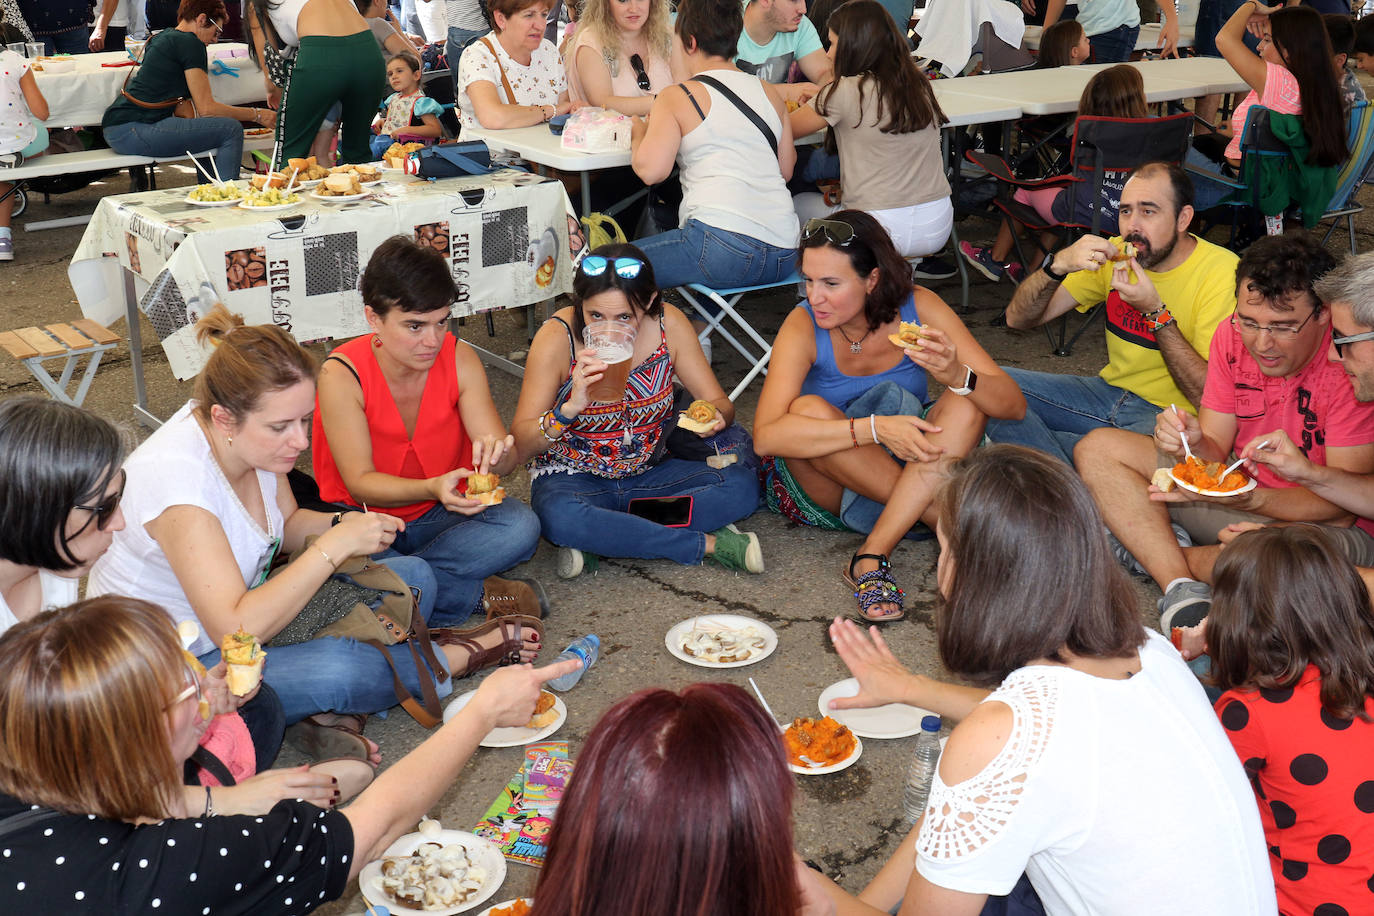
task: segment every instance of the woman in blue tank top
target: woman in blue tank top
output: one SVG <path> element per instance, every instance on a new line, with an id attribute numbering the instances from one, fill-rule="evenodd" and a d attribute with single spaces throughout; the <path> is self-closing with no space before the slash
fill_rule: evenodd
<path id="1" fill-rule="evenodd" d="M 770 507 L 805 525 L 864 533 L 867 537 L 843 573 L 866 620 L 884 622 L 903 618 L 902 596 L 887 558 L 904 536 L 926 537 L 936 522 L 933 498 L 946 465 L 980 443 L 987 418 L 1021 418 L 1026 404 L 1017 384 L 996 365 L 949 306 L 928 289 L 911 286 L 910 270 L 881 225 L 864 211 L 844 210 L 826 219 L 811 219 L 803 229 L 798 258 L 809 298 L 787 317 L 774 342 L 769 370 L 755 415 L 755 450 L 768 457 L 766 496 Z M 920 327 L 906 348 L 893 343 L 906 323 Z M 926 390 L 929 378 L 946 389 L 932 404 Z"/>

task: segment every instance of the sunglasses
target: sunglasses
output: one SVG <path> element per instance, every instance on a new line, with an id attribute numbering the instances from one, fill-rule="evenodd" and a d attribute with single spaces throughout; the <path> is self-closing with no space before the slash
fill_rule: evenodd
<path id="1" fill-rule="evenodd" d="M 78 536 L 88 528 L 93 520 L 96 524 L 98 530 L 105 530 L 114 514 L 118 508 L 124 492 L 127 481 L 127 473 L 121 468 L 121 479 L 118 491 L 94 506 L 77 504 L 72 507 L 92 513 L 86 522 L 72 537 Z"/>
<path id="2" fill-rule="evenodd" d="M 649 92 L 651 88 L 651 82 L 640 54 L 633 54 L 630 58 L 630 64 L 636 75 L 636 81 L 639 89 L 644 92 Z"/>
<path id="3" fill-rule="evenodd" d="M 615 275 L 625 279 L 632 279 L 637 278 L 644 266 L 644 262 L 635 258 L 625 257 L 616 258 L 612 261 L 603 256 L 593 255 L 585 256 L 579 265 L 579 269 L 585 276 L 592 277 L 603 275 L 609 265 L 613 267 Z"/>
<path id="4" fill-rule="evenodd" d="M 1342 358 L 1344 349 L 1347 345 L 1368 340 L 1374 340 L 1374 331 L 1338 337 L 1333 337 L 1331 342 L 1336 351 L 1338 358 Z"/>
<path id="5" fill-rule="evenodd" d="M 842 247 L 848 245 L 855 237 L 855 229 L 849 224 L 842 221 L 819 218 L 814 218 L 807 221 L 802 230 L 801 237 L 803 242 L 809 241 L 817 235 L 822 235 L 828 242 Z"/>

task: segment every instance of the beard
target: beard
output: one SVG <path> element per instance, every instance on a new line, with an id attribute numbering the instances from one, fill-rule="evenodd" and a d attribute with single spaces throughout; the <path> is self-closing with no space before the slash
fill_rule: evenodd
<path id="1" fill-rule="evenodd" d="M 1129 242 L 1135 246 L 1137 252 L 1136 259 L 1142 268 L 1151 269 L 1166 260 L 1172 253 L 1177 243 L 1177 236 L 1172 236 L 1164 247 L 1157 249 L 1142 235 L 1138 233 L 1133 233 L 1123 238 L 1123 241 Z"/>

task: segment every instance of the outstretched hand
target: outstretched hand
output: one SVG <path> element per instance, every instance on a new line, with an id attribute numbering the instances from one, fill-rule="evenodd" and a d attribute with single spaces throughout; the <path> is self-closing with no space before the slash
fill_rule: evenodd
<path id="1" fill-rule="evenodd" d="M 859 693 L 852 697 L 836 697 L 829 702 L 832 709 L 864 708 L 906 701 L 912 674 L 893 654 L 875 625 L 866 633 L 852 621 L 837 617 L 830 626 L 829 634 L 841 659 L 859 682 Z"/>

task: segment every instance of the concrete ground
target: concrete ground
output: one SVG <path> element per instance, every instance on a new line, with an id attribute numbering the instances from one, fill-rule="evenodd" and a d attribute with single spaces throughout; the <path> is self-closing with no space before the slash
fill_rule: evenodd
<path id="1" fill-rule="evenodd" d="M 565 698 L 569 720 L 553 738 L 571 742 L 573 753 L 607 706 L 634 690 L 656 685 L 674 689 L 706 679 L 745 685 L 754 676 L 780 718 L 816 714 L 819 692 L 849 675 L 825 636 L 829 619 L 854 609 L 854 600 L 839 575 L 860 537 L 804 528 L 761 510 L 740 525 L 760 535 L 768 571 L 755 577 L 711 566 L 685 568 L 661 561 L 604 560 L 598 573 L 570 581 L 556 578 L 556 550 L 546 543 L 516 574 L 542 579 L 551 600 L 543 660 L 548 661 L 576 636 L 593 631 L 603 640 L 603 658 Z M 901 787 L 915 738 L 865 741 L 863 756 L 853 767 L 832 775 L 797 778 L 795 847 L 844 886 L 856 893 L 870 880 L 901 838 Z M 81 228 L 25 233 L 23 222 L 89 212 L 100 195 L 127 192 L 127 177 L 120 175 L 44 205 L 39 197 L 17 226 L 16 261 L 0 265 L 2 330 L 80 317 L 65 270 L 80 237 Z M 1052 356 L 1043 332 L 1014 332 L 994 325 L 1013 287 L 974 278 L 967 324 L 986 349 L 1002 364 L 1046 371 L 1093 374 L 1105 363 L 1104 335 L 1098 326 L 1087 334 L 1069 359 Z M 681 619 L 708 613 L 735 613 L 762 620 L 778 631 L 779 650 L 758 665 L 725 671 L 696 668 L 676 660 L 664 647 L 664 633 Z M 914 670 L 942 677 L 933 637 L 935 548 L 932 542 L 905 542 L 893 557 L 896 576 L 907 591 L 908 618 L 883 630 L 896 653 Z M 480 749 L 431 813 L 449 827 L 469 830 L 519 766 L 523 754 L 517 749 Z M 143 437 L 148 433 L 132 421 L 132 376 L 126 344 L 106 358 L 85 405 Z M 152 411 L 165 418 L 189 397 L 191 384 L 175 382 L 150 327 L 144 322 L 144 353 Z M 383 747 L 384 767 L 423 740 L 427 733 L 399 709 L 387 718 L 372 717 L 366 733 Z M 496 314 L 496 339 L 488 339 L 483 321 L 468 321 L 462 337 L 501 354 L 525 344 L 524 313 Z M 748 308 L 761 332 L 771 338 L 794 301 L 791 296 L 752 300 Z M 42 392 L 20 364 L 0 358 L 0 397 Z M 532 892 L 537 876 L 535 869 L 513 863 L 496 901 Z M 508 421 L 518 396 L 518 379 L 493 371 L 490 382 L 497 403 Z M 1155 626 L 1154 603 L 1160 592 L 1153 584 L 1137 582 L 1143 622 Z M 970 218 L 959 225 L 961 239 L 991 239 L 995 226 Z M 354 885 L 343 900 L 320 910 L 325 914 L 358 913 L 364 908 Z M 727 388 L 744 373 L 739 358 L 718 358 L 716 369 Z M 740 421 L 750 425 L 760 386 L 756 382 L 740 399 Z M 1367 214 L 1357 219 L 1359 249 L 1369 251 L 1374 228 Z M 190 184 L 192 176 L 171 166 L 161 171 L 161 185 Z M 528 480 L 522 470 L 505 481 L 516 498 L 528 497 Z M 947 301 L 958 302 L 958 279 L 930 284 Z M 1344 252 L 1344 236 L 1336 235 L 1330 247 Z M 477 686 L 474 678 L 458 684 L 455 693 Z M 288 749 L 279 763 L 297 762 Z"/>

